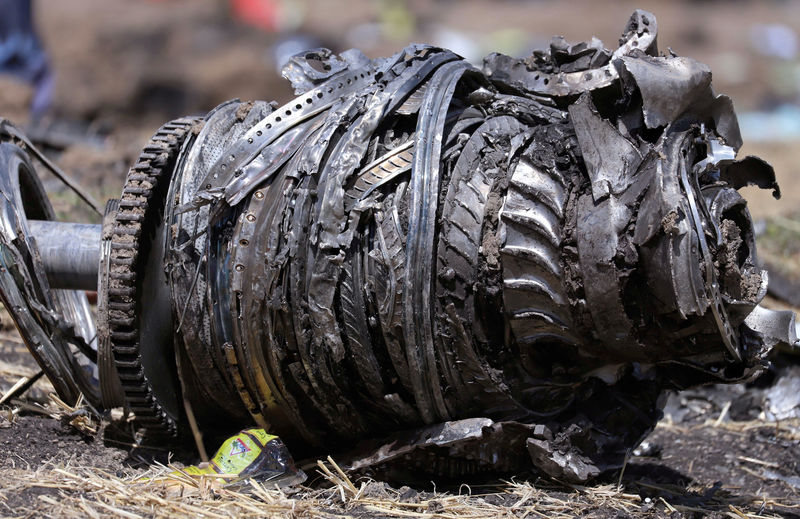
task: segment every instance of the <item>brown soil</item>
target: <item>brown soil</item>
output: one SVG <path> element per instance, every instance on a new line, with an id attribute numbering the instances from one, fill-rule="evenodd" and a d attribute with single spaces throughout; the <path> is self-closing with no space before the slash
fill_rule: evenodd
<path id="1" fill-rule="evenodd" d="M 619 474 L 611 474 L 598 483 L 596 496 L 591 488 L 579 490 L 524 474 L 515 479 L 527 479 L 550 498 L 570 502 L 575 514 L 590 512 L 591 517 L 672 517 L 675 509 L 682 511 L 678 516 L 727 516 L 733 510 L 746 514 L 800 518 L 798 487 L 800 452 L 797 435 L 773 424 L 744 423 L 723 421 L 719 425 L 699 424 L 678 426 L 663 424 L 643 444 L 644 454 L 631 458 L 620 480 Z M 39 416 L 20 416 L 11 424 L 4 422 L 0 428 L 0 465 L 8 476 L 21 471 L 45 475 L 59 469 L 75 472 L 86 469 L 132 481 L 145 472 L 154 460 L 167 463 L 167 454 L 116 448 L 78 432 L 62 420 Z M 42 495 L 61 501 L 81 499 L 91 502 L 99 498 L 86 488 L 59 488 L 44 475 L 40 481 L 21 486 L 11 478 L 0 478 L 0 516 L 49 515 L 52 511 L 52 500 L 42 500 Z M 382 483 L 372 484 L 366 497 L 401 495 L 408 502 L 444 500 L 460 492 L 457 487 L 396 489 Z M 499 481 L 465 481 L 481 499 L 511 511 L 519 498 Z M 322 515 L 373 516 L 364 509 L 332 503 L 329 511 L 318 510 Z M 639 496 L 629 504 L 628 514 L 612 499 L 602 498 L 610 484 L 618 495 Z M 330 486 L 326 481 L 312 472 L 311 487 Z M 307 488 L 294 496 L 302 500 L 304 493 L 316 497 L 317 490 Z M 129 512 L 142 513 L 142 509 L 126 508 Z M 428 506 L 429 511 L 436 512 L 436 504 Z M 154 512 L 145 516 L 160 516 Z"/>

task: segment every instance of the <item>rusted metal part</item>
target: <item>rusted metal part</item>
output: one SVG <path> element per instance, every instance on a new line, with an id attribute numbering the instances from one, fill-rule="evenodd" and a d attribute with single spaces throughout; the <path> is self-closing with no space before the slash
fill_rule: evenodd
<path id="1" fill-rule="evenodd" d="M 614 53 L 595 41 L 572 45 L 560 40 L 526 60 L 490 55 L 481 72 L 446 50 L 414 44 L 391 58 L 370 60 L 354 50 L 337 57 L 322 48 L 294 57 L 285 71 L 300 97 L 279 108 L 265 102 L 221 104 L 201 121 L 166 126 L 133 169 L 113 218 L 118 224 L 100 246 L 101 368 L 103 404 L 119 403 L 119 392 L 149 434 L 174 434 L 187 428 L 179 402 L 186 402 L 208 438 L 256 423 L 280 435 L 299 455 L 364 440 L 343 456 L 351 468 L 395 478 L 445 476 L 531 468 L 569 481 L 582 481 L 623 464 L 626 455 L 659 420 L 665 391 L 713 382 L 738 382 L 758 374 L 772 345 L 796 342 L 794 314 L 769 312 L 758 306 L 767 289 L 767 274 L 759 268 L 752 223 L 738 188 L 751 184 L 778 192 L 773 170 L 758 158 L 735 159 L 741 140 L 730 100 L 712 93 L 708 68 L 690 59 L 657 54 L 655 17 L 637 10 Z M 120 384 L 115 388 L 109 362 L 112 357 Z"/>

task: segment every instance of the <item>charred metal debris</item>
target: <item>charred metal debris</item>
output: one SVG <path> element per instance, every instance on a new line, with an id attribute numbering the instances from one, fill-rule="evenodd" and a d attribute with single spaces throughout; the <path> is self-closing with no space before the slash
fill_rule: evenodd
<path id="1" fill-rule="evenodd" d="M 742 141 L 730 98 L 713 92 L 709 68 L 691 59 L 657 52 L 655 16 L 636 10 L 613 53 L 596 40 L 570 45 L 561 38 L 524 60 L 492 53 L 478 69 L 448 50 L 416 44 L 389 58 L 370 60 L 354 49 L 337 56 L 323 48 L 296 56 L 283 71 L 298 96 L 287 104 L 229 101 L 200 119 L 173 120 L 156 132 L 127 177 L 120 199 L 107 203 L 104 222 L 79 239 L 57 222 L 26 151 L 32 148 L 9 124 L 3 123 L 0 295 L 33 353 L 65 401 L 82 395 L 96 407 L 127 406 L 149 438 L 179 438 L 188 430 L 189 416 L 208 437 L 256 424 L 280 435 L 295 453 L 313 454 L 338 447 L 351 468 L 393 478 L 443 476 L 536 469 L 555 478 L 581 482 L 622 464 L 626 454 L 651 431 L 661 414 L 665 391 L 710 383 L 743 381 L 758 373 L 774 343 L 796 344 L 794 314 L 759 307 L 769 282 L 758 262 L 751 219 L 738 189 L 751 183 L 780 195 L 772 167 L 756 157 L 735 158 Z M 97 323 L 81 290 L 97 288 L 99 301 Z M 80 259 L 64 247 L 82 249 Z"/>

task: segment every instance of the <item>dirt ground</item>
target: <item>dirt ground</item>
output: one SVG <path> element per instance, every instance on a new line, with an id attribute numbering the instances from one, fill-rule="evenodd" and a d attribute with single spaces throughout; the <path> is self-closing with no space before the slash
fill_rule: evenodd
<path id="1" fill-rule="evenodd" d="M 784 85 L 783 75 L 799 73 L 800 67 L 763 57 L 747 36 L 750 26 L 780 22 L 800 32 L 800 5 L 794 2 L 598 2 L 504 1 L 500 2 L 409 0 L 413 20 L 377 39 L 367 37 L 370 27 L 388 23 L 382 13 L 398 1 L 303 2 L 301 22 L 269 33 L 231 20 L 226 1 L 42 0 L 36 17 L 57 77 L 53 109 L 47 120 L 28 128 L 46 144 L 50 154 L 101 201 L 118 195 L 125 175 L 146 139 L 163 121 L 186 114 L 203 113 L 228 98 L 287 100 L 292 93 L 277 73 L 271 48 L 291 35 L 306 34 L 337 51 L 359 45 L 371 57 L 393 53 L 409 41 L 471 41 L 479 52 L 516 50 L 546 44 L 553 33 L 578 41 L 596 35 L 612 46 L 633 8 L 642 7 L 658 15 L 661 46 L 710 64 L 717 91 L 731 95 L 740 111 L 761 109 L 797 99 Z M 766 421 L 756 402 L 742 404 L 741 391 L 703 390 L 672 397 L 665 418 L 620 473 L 610 474 L 590 488 L 574 487 L 529 475 L 451 486 L 396 488 L 377 482 L 324 478 L 312 459 L 305 465 L 310 487 L 285 491 L 256 486 L 246 491 L 187 489 L 184 496 L 140 483 L 142 476 L 165 470 L 164 465 L 195 462 L 190 455 L 133 448 L 126 431 L 53 404 L 49 382 L 40 379 L 21 400 L 0 408 L 0 516 L 15 517 L 152 517 L 182 515 L 217 517 L 270 515 L 292 517 L 576 517 L 800 517 L 800 421 Z M 765 222 L 759 245 L 766 261 L 781 271 L 792 294 L 800 284 L 800 184 L 797 180 L 800 141 L 747 142 L 741 153 L 759 155 L 774 165 L 785 196 L 778 204 L 765 192 L 745 190 L 754 219 Z M 7 316 L 0 316 L 0 394 L 21 378 L 38 372 Z M 26 126 L 30 88 L 7 78 L 0 78 L 0 114 Z M 50 178 L 45 179 L 59 217 L 88 222 L 96 218 Z M 785 301 L 771 300 L 772 306 L 792 306 Z"/>
<path id="2" fill-rule="evenodd" d="M 516 475 L 513 484 L 501 479 L 411 489 L 407 487 L 394 488 L 383 483 L 353 478 L 355 487 L 362 489 L 361 495 L 346 495 L 310 467 L 308 485 L 283 497 L 291 502 L 279 515 L 298 517 L 382 517 L 411 516 L 444 517 L 465 516 L 480 517 L 495 516 L 602 517 L 800 517 L 800 440 L 798 423 L 771 424 L 755 421 L 716 420 L 710 413 L 676 425 L 665 420 L 630 459 L 623 473 L 610 474 L 590 488 L 573 487 L 527 474 Z M 11 517 L 66 517 L 91 515 L 90 510 L 123 517 L 162 517 L 191 511 L 191 506 L 204 506 L 208 517 L 241 516 L 246 510 L 232 508 L 219 515 L 221 504 L 239 502 L 243 498 L 217 491 L 199 497 L 188 490 L 182 497 L 161 488 L 143 487 L 139 480 L 160 470 L 170 461 L 178 467 L 191 458 L 170 457 L 167 452 L 133 449 L 102 440 L 69 424 L 70 417 L 44 416 L 29 412 L 0 423 L 0 515 Z M 110 485 L 110 481 L 132 492 L 151 495 L 149 504 L 135 501 Z M 172 499 L 173 510 L 152 509 L 153 502 L 166 498 Z M 264 507 L 270 500 L 257 495 Z M 300 507 L 299 513 L 284 513 Z M 465 484 L 472 496 L 466 495 Z"/>

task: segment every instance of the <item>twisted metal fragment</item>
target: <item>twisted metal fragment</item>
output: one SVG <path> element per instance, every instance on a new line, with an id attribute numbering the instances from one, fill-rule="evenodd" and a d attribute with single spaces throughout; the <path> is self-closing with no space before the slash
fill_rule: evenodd
<path id="1" fill-rule="evenodd" d="M 414 44 L 391 58 L 370 60 L 354 50 L 337 57 L 322 48 L 294 57 L 285 72 L 300 96 L 281 107 L 263 102 L 222 104 L 200 121 L 179 121 L 159 132 L 129 176 L 118 210 L 112 205 L 101 251 L 100 390 L 106 405 L 124 400 L 150 435 L 185 431 L 184 400 L 209 438 L 255 422 L 276 432 L 297 452 L 315 453 L 343 443 L 352 468 L 404 479 L 411 467 L 428 477 L 535 468 L 559 478 L 580 482 L 617 466 L 658 421 L 665 391 L 706 383 L 743 381 L 758 373 L 772 344 L 796 342 L 794 315 L 760 308 L 768 277 L 758 266 L 752 223 L 737 189 L 752 183 L 779 194 L 772 169 L 758 158 L 734 159 L 741 141 L 729 98 L 713 94 L 708 68 L 690 59 L 657 55 L 655 17 L 637 10 L 614 53 L 597 41 L 571 45 L 559 39 L 524 61 L 492 54 L 479 71 L 447 50 Z M 58 362 L 70 355 L 56 345 L 45 349 Z M 20 326 L 35 351 L 38 329 Z M 0 275 L 4 298 L 18 286 Z M 51 376 L 68 370 L 52 364 L 41 360 Z M 1 236 L 12 250 L 14 232 Z M 31 268 L 39 279 L 47 265 Z"/>

